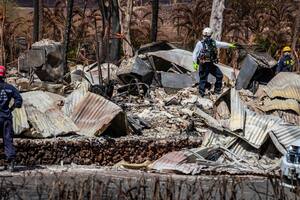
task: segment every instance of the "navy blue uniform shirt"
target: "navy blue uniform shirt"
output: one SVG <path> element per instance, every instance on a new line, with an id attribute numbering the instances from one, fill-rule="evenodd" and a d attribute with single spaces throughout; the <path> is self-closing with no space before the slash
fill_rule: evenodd
<path id="1" fill-rule="evenodd" d="M 276 67 L 276 72 L 289 72 L 291 71 L 294 64 L 295 63 L 292 57 L 290 56 L 292 55 L 285 55 L 283 56 L 282 56 L 278 62 L 277 69 Z"/>
<path id="2" fill-rule="evenodd" d="M 4 82 L 4 80 L 0 79 L 0 118 L 10 118 L 12 117 L 12 113 L 11 112 L 16 108 L 21 108 L 23 100 L 18 90 L 13 86 L 9 84 Z M 12 98 L 14 99 L 14 103 L 12 107 L 9 107 L 10 102 Z"/>

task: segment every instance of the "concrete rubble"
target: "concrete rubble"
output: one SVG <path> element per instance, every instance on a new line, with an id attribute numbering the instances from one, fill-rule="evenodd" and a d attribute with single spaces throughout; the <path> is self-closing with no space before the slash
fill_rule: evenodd
<path id="1" fill-rule="evenodd" d="M 62 80 L 65 73 L 63 63 L 63 48 L 61 43 L 46 39 L 32 44 L 32 48 L 19 57 L 18 62 L 18 66 L 20 72 L 25 72 L 30 73 L 33 71 L 38 76 L 40 80 L 45 81 L 54 82 Z"/>
<path id="2" fill-rule="evenodd" d="M 23 137 L 46 138 L 72 134 L 87 138 L 108 135 L 116 137 L 131 135 L 148 139 L 166 139 L 174 137 L 197 137 L 202 138 L 202 145 L 196 148 L 174 151 L 165 155 L 153 162 L 146 162 L 147 170 L 164 171 L 172 171 L 188 174 L 197 174 L 210 171 L 232 173 L 247 173 L 262 174 L 271 173 L 278 168 L 280 158 L 291 143 L 300 139 L 299 75 L 291 73 L 280 73 L 275 76 L 271 72 L 275 62 L 268 55 L 257 53 L 248 53 L 242 63 L 240 71 L 222 64 L 216 64 L 224 74 L 225 86 L 221 95 L 217 96 L 208 92 L 208 98 L 201 98 L 198 93 L 197 84 L 199 77 L 192 67 L 192 53 L 185 50 L 179 49 L 168 43 L 154 43 L 142 47 L 133 58 L 125 60 L 118 66 L 108 63 L 99 66 L 95 63 L 89 66 L 77 66 L 70 74 L 72 82 L 62 92 L 50 91 L 45 86 L 43 90 L 32 91 L 36 82 L 43 83 L 45 79 L 36 69 L 48 69 L 44 72 L 52 73 L 48 65 L 42 58 L 29 65 L 28 60 L 32 53 L 39 54 L 33 50 L 19 58 L 19 70 L 27 69 L 26 66 L 34 67 L 36 76 L 33 82 L 28 79 L 15 81 L 16 86 L 23 89 L 24 107 L 14 112 L 14 127 L 16 135 Z M 52 46 L 43 47 L 44 56 L 55 54 L 60 47 Z M 98 87 L 103 91 L 112 83 L 111 95 L 103 95 L 90 88 Z M 57 72 L 58 77 L 51 77 L 48 81 L 53 81 L 64 75 Z M 258 86 L 255 90 L 248 90 L 253 82 Z M 267 73 L 268 79 L 259 78 L 263 73 Z M 116 163 L 121 160 L 116 159 Z"/>

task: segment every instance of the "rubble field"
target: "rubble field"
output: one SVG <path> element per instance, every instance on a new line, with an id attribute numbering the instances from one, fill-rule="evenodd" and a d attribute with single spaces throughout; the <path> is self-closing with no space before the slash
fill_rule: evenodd
<path id="1" fill-rule="evenodd" d="M 209 75 L 206 94 L 203 98 L 199 96 L 197 85 L 199 76 L 192 66 L 192 52 L 180 49 L 166 42 L 151 43 L 141 47 L 132 58 L 126 58 L 118 66 L 111 63 L 94 63 L 87 66 L 77 65 L 72 67 L 69 73 L 64 73 L 59 43 L 44 40 L 35 44 L 33 48 L 20 57 L 18 70 L 22 77 L 10 76 L 7 80 L 20 89 L 24 100 L 23 108 L 13 111 L 14 120 L 15 142 L 17 150 L 17 163 L 28 166 L 59 165 L 83 165 L 110 166 L 122 170 L 135 170 L 139 172 L 148 172 L 176 174 L 184 174 L 188 180 L 193 176 L 213 174 L 218 175 L 252 175 L 275 178 L 280 176 L 280 167 L 281 157 L 286 154 L 290 146 L 296 144 L 300 139 L 300 75 L 287 72 L 275 74 L 276 61 L 266 53 L 247 51 L 239 64 L 239 70 L 220 63 L 215 64 L 224 73 L 222 94 L 218 95 L 213 93 L 215 78 Z M 16 74 L 13 70 L 10 75 Z"/>

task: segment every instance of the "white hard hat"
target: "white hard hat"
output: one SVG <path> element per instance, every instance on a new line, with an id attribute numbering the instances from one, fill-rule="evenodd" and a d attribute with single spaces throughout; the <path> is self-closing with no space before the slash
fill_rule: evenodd
<path id="1" fill-rule="evenodd" d="M 213 32 L 211 28 L 207 27 L 205 28 L 204 28 L 202 33 L 204 37 L 205 36 L 212 36 Z"/>

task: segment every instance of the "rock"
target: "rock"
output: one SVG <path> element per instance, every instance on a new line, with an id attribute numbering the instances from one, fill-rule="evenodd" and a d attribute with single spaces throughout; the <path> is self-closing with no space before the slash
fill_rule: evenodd
<path id="1" fill-rule="evenodd" d="M 181 108 L 181 112 L 184 114 L 186 114 L 191 117 L 192 117 L 194 112 L 186 108 L 182 109 Z"/>
<path id="2" fill-rule="evenodd" d="M 189 95 L 191 96 L 187 99 L 182 100 L 181 104 L 184 106 L 186 106 L 188 104 L 195 104 L 197 102 L 198 98 L 198 96 L 196 95 Z"/>
<path id="3" fill-rule="evenodd" d="M 207 98 L 200 98 L 200 96 L 197 100 L 197 103 L 201 106 L 206 110 L 212 109 L 213 107 L 213 101 Z"/>

